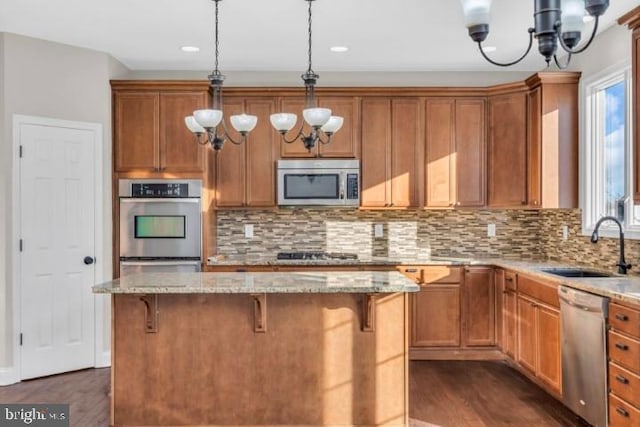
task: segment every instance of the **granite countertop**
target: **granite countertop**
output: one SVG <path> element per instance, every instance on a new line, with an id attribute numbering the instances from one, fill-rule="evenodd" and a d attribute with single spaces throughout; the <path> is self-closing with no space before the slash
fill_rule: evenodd
<path id="1" fill-rule="evenodd" d="M 357 259 L 326 259 L 304 260 L 279 260 L 274 256 L 242 256 L 234 257 L 212 256 L 207 259 L 207 266 L 382 266 L 387 265 L 391 266 L 400 265 L 475 265 L 486 264 L 486 260 L 465 258 L 449 257 L 425 257 L 403 258 L 375 256 L 371 257 L 361 257 Z"/>
<path id="2" fill-rule="evenodd" d="M 280 273 L 276 272 L 252 273 L 143 273 L 127 276 L 92 287 L 94 293 L 115 294 L 147 294 L 232 293 L 242 294 L 263 293 L 382 293 L 417 292 L 420 287 L 397 271 L 359 271 L 357 272 L 296 272 Z"/>

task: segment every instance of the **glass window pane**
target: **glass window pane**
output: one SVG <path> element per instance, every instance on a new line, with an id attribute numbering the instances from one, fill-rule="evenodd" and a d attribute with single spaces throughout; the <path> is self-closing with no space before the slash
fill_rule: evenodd
<path id="1" fill-rule="evenodd" d="M 602 90 L 601 98 L 602 102 L 601 109 L 602 113 L 604 140 L 604 181 L 605 215 L 613 216 L 622 221 L 624 220 L 624 206 L 627 195 L 626 182 L 625 142 L 626 126 L 625 120 L 626 110 L 625 82 L 621 81 Z"/>

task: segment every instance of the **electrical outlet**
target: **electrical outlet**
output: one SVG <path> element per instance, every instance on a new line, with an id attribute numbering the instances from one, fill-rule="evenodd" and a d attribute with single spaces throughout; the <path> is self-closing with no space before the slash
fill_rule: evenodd
<path id="1" fill-rule="evenodd" d="M 384 234 L 383 224 L 374 224 L 374 237 L 377 238 L 381 238 L 385 235 Z"/>
<path id="2" fill-rule="evenodd" d="M 496 235 L 496 225 L 494 224 L 488 224 L 487 227 L 487 236 L 490 237 L 495 237 Z"/>
<path id="3" fill-rule="evenodd" d="M 244 228 L 245 238 L 253 238 L 254 236 L 254 225 L 252 224 L 245 224 Z"/>
<path id="4" fill-rule="evenodd" d="M 563 240 L 568 240 L 569 230 L 567 225 L 563 225 L 562 228 L 562 236 Z"/>

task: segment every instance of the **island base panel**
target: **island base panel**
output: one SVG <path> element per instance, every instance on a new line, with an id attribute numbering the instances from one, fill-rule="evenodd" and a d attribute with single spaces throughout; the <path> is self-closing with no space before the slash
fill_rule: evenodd
<path id="1" fill-rule="evenodd" d="M 112 424 L 118 426 L 193 426 L 278 425 L 404 426 L 408 423 L 407 326 L 407 299 L 405 294 L 379 294 L 374 299 L 375 328 L 369 332 L 363 322 L 363 294 L 268 294 L 266 308 L 267 329 L 262 332 L 255 332 L 254 296 L 246 294 L 157 294 L 157 332 L 147 332 L 145 325 L 145 304 L 139 295 L 113 295 L 112 402 Z"/>

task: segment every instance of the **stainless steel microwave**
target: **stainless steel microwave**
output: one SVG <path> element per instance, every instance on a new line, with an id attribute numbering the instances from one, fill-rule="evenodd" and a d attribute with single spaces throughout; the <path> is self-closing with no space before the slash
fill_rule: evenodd
<path id="1" fill-rule="evenodd" d="M 278 204 L 282 206 L 344 206 L 355 207 L 359 206 L 360 182 L 360 160 L 342 160 L 306 159 L 304 160 L 278 160 L 277 168 Z"/>

